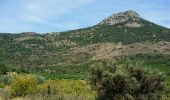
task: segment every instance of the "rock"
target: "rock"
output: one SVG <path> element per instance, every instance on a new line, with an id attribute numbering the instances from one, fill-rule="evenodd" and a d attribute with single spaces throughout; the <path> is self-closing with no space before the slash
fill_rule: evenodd
<path id="1" fill-rule="evenodd" d="M 114 14 L 104 20 L 100 23 L 98 24 L 101 25 L 114 25 L 122 23 L 124 23 L 123 26 L 132 27 L 140 27 L 144 25 L 141 23 L 141 18 L 139 14 L 135 11 L 131 10 L 128 11 L 123 12 L 115 14 Z"/>

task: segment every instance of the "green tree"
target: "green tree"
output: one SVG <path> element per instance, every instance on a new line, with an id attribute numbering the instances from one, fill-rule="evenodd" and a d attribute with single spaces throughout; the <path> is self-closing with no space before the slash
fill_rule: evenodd
<path id="1" fill-rule="evenodd" d="M 8 70 L 6 66 L 7 65 L 1 64 L 0 65 L 0 75 L 2 75 L 7 74 L 5 73 L 9 71 Z"/>
<path id="2" fill-rule="evenodd" d="M 165 76 L 164 74 L 160 72 L 142 68 L 141 67 L 127 66 L 117 66 L 116 64 L 106 63 L 108 62 L 104 62 L 102 63 L 97 63 L 93 65 L 91 73 L 91 84 L 93 88 L 97 90 L 98 94 L 98 99 L 101 100 L 160 100 L 160 99 L 162 95 L 166 90 L 165 80 Z"/>

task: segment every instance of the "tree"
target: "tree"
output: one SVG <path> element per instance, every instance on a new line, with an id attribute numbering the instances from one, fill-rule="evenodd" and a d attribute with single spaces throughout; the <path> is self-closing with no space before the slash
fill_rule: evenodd
<path id="1" fill-rule="evenodd" d="M 124 66 L 117 66 L 116 64 L 112 64 L 107 62 L 103 62 L 101 63 L 97 63 L 93 65 L 91 72 L 91 79 L 90 77 L 92 88 L 96 89 L 98 93 L 98 99 L 101 100 L 160 100 L 160 99 L 162 95 L 166 90 L 165 80 L 165 76 L 164 74 L 160 72 L 142 68 L 140 67 L 128 66 L 130 65 Z"/>
<path id="2" fill-rule="evenodd" d="M 5 73 L 9 71 L 8 70 L 6 66 L 7 65 L 1 64 L 0 65 L 0 75 L 2 75 L 7 74 Z"/>

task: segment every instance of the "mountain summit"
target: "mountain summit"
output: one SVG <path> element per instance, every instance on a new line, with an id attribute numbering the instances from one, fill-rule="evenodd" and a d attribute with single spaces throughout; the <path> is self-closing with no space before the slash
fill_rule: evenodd
<path id="1" fill-rule="evenodd" d="M 144 25 L 141 23 L 141 19 L 142 19 L 139 14 L 135 11 L 131 10 L 129 10 L 124 12 L 123 12 L 111 15 L 111 16 L 105 19 L 100 23 L 98 24 L 101 25 L 110 25 L 123 24 L 124 26 L 135 27 L 140 27 Z"/>

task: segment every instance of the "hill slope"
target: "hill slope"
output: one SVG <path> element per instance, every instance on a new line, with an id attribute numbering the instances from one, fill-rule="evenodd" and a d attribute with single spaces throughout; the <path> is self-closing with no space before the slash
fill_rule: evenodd
<path id="1" fill-rule="evenodd" d="M 61 64 L 73 64 L 82 63 L 82 62 L 96 59 L 100 59 L 112 57 L 123 56 L 127 56 L 134 55 L 142 53 L 147 54 L 161 54 L 170 55 L 170 29 L 165 28 L 161 26 L 155 24 L 144 19 L 137 14 L 137 12 L 130 10 L 131 11 L 122 12 L 117 14 L 113 14 L 113 15 L 105 19 L 97 25 L 91 27 L 63 32 L 57 32 L 42 34 L 31 32 L 16 34 L 4 33 L 0 33 L 0 63 L 4 63 L 10 66 L 20 66 L 18 67 L 24 66 L 28 67 L 33 66 L 56 65 Z"/>

